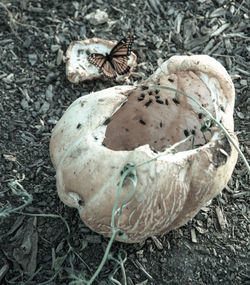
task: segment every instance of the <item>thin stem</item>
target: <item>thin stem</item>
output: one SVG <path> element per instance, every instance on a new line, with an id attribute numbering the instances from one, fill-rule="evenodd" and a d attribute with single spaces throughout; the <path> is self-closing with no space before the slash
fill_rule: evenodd
<path id="1" fill-rule="evenodd" d="M 48 217 L 55 218 L 59 218 L 63 221 L 66 226 L 68 233 L 69 235 L 70 233 L 70 229 L 68 224 L 64 218 L 59 215 L 51 214 L 34 214 L 21 212 L 15 211 L 15 213 L 16 213 L 28 216 Z"/>
<path id="2" fill-rule="evenodd" d="M 119 230 L 120 229 L 117 229 L 112 231 L 112 235 L 107 246 L 103 257 L 101 262 L 99 266 L 91 278 L 87 283 L 87 285 L 91 285 L 94 281 L 101 271 L 106 262 L 109 253 L 112 245 L 115 239 L 116 235 Z"/>

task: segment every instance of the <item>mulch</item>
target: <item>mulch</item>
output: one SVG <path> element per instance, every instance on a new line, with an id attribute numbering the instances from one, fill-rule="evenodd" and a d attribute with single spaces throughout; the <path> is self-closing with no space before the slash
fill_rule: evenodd
<path id="1" fill-rule="evenodd" d="M 208 54 L 221 62 L 231 76 L 236 89 L 235 112 L 235 127 L 243 154 L 250 162 L 250 108 L 249 85 L 250 78 L 249 17 L 249 2 L 244 0 L 238 1 L 213 0 L 183 1 L 162 1 L 158 0 L 136 1 L 105 1 L 101 0 L 91 1 L 34 1 L 3 0 L 0 4 L 0 205 L 0 284 L 86 284 L 99 265 L 109 240 L 93 232 L 82 223 L 76 210 L 67 207 L 60 202 L 56 190 L 55 172 L 49 157 L 49 143 L 52 129 L 70 104 L 80 96 L 116 85 L 116 81 L 108 80 L 91 81 L 75 85 L 66 79 L 63 55 L 72 41 L 95 37 L 118 40 L 132 32 L 135 36 L 133 50 L 137 56 L 137 66 L 130 79 L 130 84 L 135 84 L 148 77 L 163 61 L 174 55 Z M 128 285 L 158 284 L 250 284 L 250 178 L 240 158 L 228 186 L 188 224 L 161 237 L 146 240 L 143 244 L 124 244 L 116 242 L 111 249 L 112 257 L 107 262 L 94 284 L 123 284 L 121 270 L 116 270 L 118 256 L 123 255 Z M 98 9 L 107 13 L 107 17 L 100 22 L 93 17 Z"/>

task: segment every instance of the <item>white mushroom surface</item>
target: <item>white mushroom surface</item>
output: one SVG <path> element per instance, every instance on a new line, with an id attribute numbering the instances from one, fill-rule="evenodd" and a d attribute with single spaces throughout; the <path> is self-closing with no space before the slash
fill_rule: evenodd
<path id="1" fill-rule="evenodd" d="M 202 109 L 190 99 L 172 90 L 152 88 L 152 83 L 177 89 L 196 99 L 219 121 L 226 127 L 237 145 L 238 142 L 233 128 L 234 87 L 229 75 L 220 63 L 208 56 L 176 56 L 169 59 L 145 82 L 139 86 L 118 86 L 110 88 L 81 97 L 71 104 L 57 124 L 53 131 L 50 144 L 51 159 L 56 169 L 57 188 L 60 199 L 69 206 L 77 208 L 84 223 L 93 230 L 105 236 L 111 236 L 111 216 L 122 171 L 127 163 L 132 162 L 136 165 L 163 154 L 156 159 L 136 169 L 137 185 L 134 193 L 127 201 L 121 214 L 119 227 L 125 235 L 116 237 L 117 240 L 130 243 L 142 241 L 151 236 L 163 234 L 184 224 L 196 215 L 202 206 L 222 191 L 229 181 L 237 160 L 237 152 L 222 131 L 213 122 L 210 128 L 204 130 L 204 120 L 207 116 Z M 131 192 L 132 183 L 127 179 L 122 189 L 119 204 L 119 208 Z M 194 136 L 170 153 L 163 153 L 167 148 L 183 140 L 191 134 Z"/>

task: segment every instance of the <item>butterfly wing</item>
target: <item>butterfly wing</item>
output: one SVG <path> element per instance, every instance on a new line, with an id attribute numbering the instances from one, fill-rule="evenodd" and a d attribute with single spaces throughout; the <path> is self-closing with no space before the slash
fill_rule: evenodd
<path id="1" fill-rule="evenodd" d="M 116 72 L 120 75 L 126 74 L 130 70 L 130 66 L 127 65 L 128 60 L 127 56 L 121 56 L 117 57 L 113 57 L 111 60 L 113 66 Z"/>
<path id="2" fill-rule="evenodd" d="M 115 76 L 116 74 L 110 63 L 107 58 L 108 57 L 101 54 L 96 53 L 92 53 L 88 58 L 89 62 L 100 68 L 104 75 L 110 78 L 116 77 Z"/>
<path id="3" fill-rule="evenodd" d="M 116 73 L 110 62 L 111 61 L 106 60 L 101 68 L 101 69 L 105 76 L 109 77 L 110 78 L 114 78 L 116 75 Z"/>
<path id="4" fill-rule="evenodd" d="M 105 76 L 110 77 L 108 78 L 113 78 L 116 76 L 116 72 L 120 75 L 122 75 L 130 71 L 130 67 L 127 65 L 128 59 L 129 54 L 130 56 L 133 40 L 132 36 L 121 40 L 113 47 L 109 55 L 104 55 L 96 53 L 92 54 L 88 57 L 89 62 L 95 65 L 101 69 Z"/>
<path id="5" fill-rule="evenodd" d="M 102 68 L 102 67 L 104 64 L 106 60 L 106 57 L 104 55 L 96 53 L 92 53 L 94 54 L 89 55 L 88 59 L 90 63 L 91 63 L 100 68 Z"/>
<path id="6" fill-rule="evenodd" d="M 113 57 L 125 56 L 129 56 L 131 52 L 132 42 L 133 44 L 133 38 L 131 37 L 126 37 L 128 38 L 124 38 L 117 43 L 112 49 L 110 53 L 110 55 L 113 59 Z"/>
<path id="7" fill-rule="evenodd" d="M 110 53 L 111 62 L 116 72 L 120 75 L 127 74 L 125 73 L 129 72 L 130 68 L 127 63 L 128 63 L 128 56 L 129 56 L 131 52 L 132 42 L 133 44 L 133 39 L 132 37 L 128 37 L 119 41 L 112 49 Z"/>

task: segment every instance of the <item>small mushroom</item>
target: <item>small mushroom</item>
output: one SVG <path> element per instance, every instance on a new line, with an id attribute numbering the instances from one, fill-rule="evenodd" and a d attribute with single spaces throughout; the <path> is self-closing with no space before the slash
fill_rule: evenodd
<path id="1" fill-rule="evenodd" d="M 116 42 L 102 39 L 98 38 L 93 38 L 84 40 L 72 42 L 66 52 L 65 63 L 66 61 L 66 73 L 68 80 L 73 83 L 77 83 L 88 80 L 97 79 L 103 76 L 103 74 L 98 67 L 93 64 L 89 62 L 88 58 L 90 54 L 96 53 L 104 55 L 109 54 L 112 48 L 115 46 Z M 118 75 L 116 80 L 121 80 L 129 76 L 133 69 L 136 62 L 136 55 L 132 52 L 128 57 L 128 61 L 127 63 L 130 68 L 129 72 L 123 75 Z"/>
<path id="2" fill-rule="evenodd" d="M 130 161 L 135 165 L 158 157 L 136 169 L 137 185 L 134 193 L 126 202 L 121 213 L 119 228 L 126 234 L 122 236 L 117 235 L 116 239 L 127 243 L 140 242 L 151 236 L 163 234 L 184 224 L 196 215 L 207 202 L 220 193 L 227 184 L 230 178 L 237 160 L 237 152 L 223 132 L 212 122 L 208 120 L 203 110 L 190 99 L 172 90 L 152 88 L 152 84 L 167 86 L 181 91 L 197 100 L 228 130 L 237 145 L 238 141 L 234 131 L 233 120 L 234 98 L 234 87 L 229 75 L 221 64 L 209 56 L 198 55 L 196 56 L 174 56 L 164 63 L 149 79 L 139 86 L 118 86 L 110 88 L 81 97 L 71 104 L 53 130 L 50 145 L 50 155 L 56 170 L 57 189 L 60 199 L 69 206 L 77 208 L 84 223 L 93 230 L 105 236 L 111 236 L 111 216 L 122 171 Z M 119 208 L 129 195 L 132 185 L 128 178 L 123 185 L 118 205 Z M 182 141 L 173 152 L 164 152 L 167 148 Z"/>

